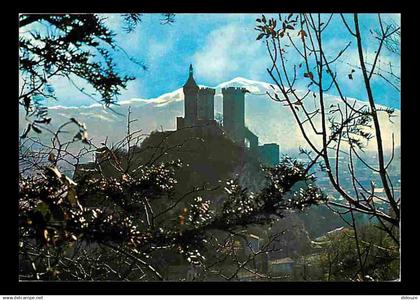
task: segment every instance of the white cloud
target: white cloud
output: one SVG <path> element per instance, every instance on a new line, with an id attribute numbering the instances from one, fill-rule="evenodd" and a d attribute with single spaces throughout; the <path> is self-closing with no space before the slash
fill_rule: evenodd
<path id="1" fill-rule="evenodd" d="M 136 80 L 128 82 L 126 90 L 121 90 L 121 95 L 118 97 L 119 101 L 125 101 L 129 99 L 138 97 L 139 93 L 142 89 L 142 84 L 141 80 Z"/>
<path id="2" fill-rule="evenodd" d="M 238 24 L 230 24 L 212 31 L 207 37 L 202 49 L 198 50 L 193 57 L 194 64 L 196 68 L 197 77 L 207 80 L 219 82 L 237 76 L 246 76 L 251 78 L 255 78 L 259 75 L 264 72 L 267 62 L 265 50 L 260 43 L 255 43 L 256 32 L 251 28 L 245 27 Z"/>
<path id="3" fill-rule="evenodd" d="M 159 65 L 162 58 L 170 53 L 173 49 L 175 42 L 174 32 L 168 32 L 168 36 L 163 39 L 150 38 L 147 42 L 147 53 L 148 51 L 146 62 L 149 65 Z"/>

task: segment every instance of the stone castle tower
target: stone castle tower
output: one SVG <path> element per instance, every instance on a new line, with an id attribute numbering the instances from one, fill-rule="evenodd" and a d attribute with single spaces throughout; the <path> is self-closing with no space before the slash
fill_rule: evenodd
<path id="1" fill-rule="evenodd" d="M 229 87 L 222 89 L 223 99 L 223 125 L 224 129 L 229 135 L 236 143 L 243 144 L 245 139 L 245 106 L 244 101 L 245 97 L 246 89 L 242 88 Z"/>
<path id="2" fill-rule="evenodd" d="M 183 85 L 184 99 L 184 107 L 185 115 L 184 122 L 185 126 L 191 126 L 195 124 L 197 120 L 197 102 L 199 88 L 195 81 L 193 77 L 193 70 L 192 65 L 190 65 L 189 72 L 189 76 L 187 82 Z"/>

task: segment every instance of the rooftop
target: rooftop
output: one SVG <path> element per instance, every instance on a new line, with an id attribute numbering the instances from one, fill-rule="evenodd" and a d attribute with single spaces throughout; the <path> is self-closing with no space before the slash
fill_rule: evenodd
<path id="1" fill-rule="evenodd" d="M 197 87 L 198 89 L 198 86 L 193 77 L 193 69 L 192 64 L 190 64 L 189 71 L 189 76 L 187 81 L 184 85 L 184 87 Z"/>

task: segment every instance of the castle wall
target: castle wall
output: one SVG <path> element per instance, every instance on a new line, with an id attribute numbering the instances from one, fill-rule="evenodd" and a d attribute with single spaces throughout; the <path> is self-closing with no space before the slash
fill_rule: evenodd
<path id="1" fill-rule="evenodd" d="M 176 126 L 177 130 L 179 130 L 185 127 L 185 119 L 182 117 L 177 117 L 176 120 Z"/>
<path id="2" fill-rule="evenodd" d="M 246 138 L 249 142 L 249 149 L 252 151 L 258 151 L 258 136 L 257 136 L 246 127 L 245 128 L 245 140 Z"/>
<path id="3" fill-rule="evenodd" d="M 278 164 L 279 163 L 279 159 L 280 153 L 279 145 L 274 143 L 269 143 L 271 144 L 265 144 L 261 146 L 258 147 L 260 156 L 262 160 L 265 164 L 273 166 Z"/>

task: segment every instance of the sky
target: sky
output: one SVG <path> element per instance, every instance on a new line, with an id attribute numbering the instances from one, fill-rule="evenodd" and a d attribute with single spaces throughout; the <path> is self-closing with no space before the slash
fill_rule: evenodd
<path id="1" fill-rule="evenodd" d="M 129 60 L 124 52 L 120 51 L 114 55 L 115 62 L 122 72 L 135 76 L 136 80 L 129 83 L 127 90 L 118 99 L 122 101 L 132 98 L 153 98 L 182 87 L 188 76 L 188 69 L 190 62 L 194 67 L 194 77 L 199 85 L 214 86 L 237 77 L 272 83 L 266 69 L 271 63 L 263 40 L 255 40 L 258 33 L 255 29 L 256 21 L 262 14 L 176 14 L 174 24 L 160 25 L 161 14 L 144 14 L 142 21 L 133 33 L 123 32 L 124 25 L 121 16 L 117 14 L 106 14 L 106 21 L 111 29 L 116 33 L 116 41 L 126 53 L 147 66 L 147 71 Z M 356 62 L 358 58 L 355 41 L 349 34 L 342 22 L 340 16 L 336 14 L 324 34 L 324 46 L 331 51 L 331 56 L 339 51 L 348 41 L 354 40 L 334 68 L 342 79 L 341 85 L 346 96 L 363 100 L 367 98 L 361 74 L 355 73 L 351 81 L 347 77 L 352 68 L 349 64 Z M 95 102 L 73 88 L 68 82 L 61 80 L 54 83 L 60 102 L 52 105 L 74 106 L 89 105 Z M 361 14 L 360 20 L 365 52 L 368 61 L 373 61 L 378 41 L 373 38 L 370 30 L 379 28 L 377 14 Z M 395 108 L 400 108 L 400 93 L 380 78 L 374 78 L 372 82 L 374 95 L 378 102 Z M 400 57 L 385 49 L 379 63 L 382 68 L 388 68 L 390 62 L 394 72 L 399 75 Z M 385 21 L 400 24 L 400 16 L 396 14 L 383 15 Z M 346 18 L 352 27 L 352 18 L 349 14 Z M 292 57 L 291 62 L 298 58 Z M 335 95 L 335 90 L 329 92 Z"/>

